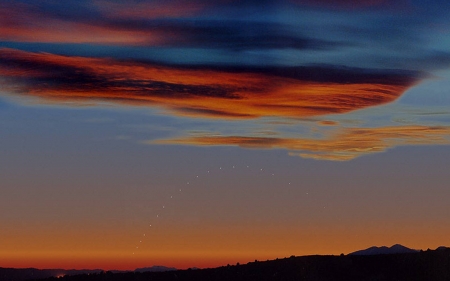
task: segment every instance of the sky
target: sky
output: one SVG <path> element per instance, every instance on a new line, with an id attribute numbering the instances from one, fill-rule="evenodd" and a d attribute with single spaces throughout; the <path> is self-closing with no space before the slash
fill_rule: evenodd
<path id="1" fill-rule="evenodd" d="M 133 269 L 153 265 L 201 268 L 302 255 L 347 253 L 372 246 L 401 244 L 418 250 L 450 244 L 449 172 L 450 160 L 450 39 L 449 1 L 410 0 L 318 1 L 307 0 L 255 1 L 214 0 L 52 1 L 0 0 L 0 241 L 0 267 Z"/>

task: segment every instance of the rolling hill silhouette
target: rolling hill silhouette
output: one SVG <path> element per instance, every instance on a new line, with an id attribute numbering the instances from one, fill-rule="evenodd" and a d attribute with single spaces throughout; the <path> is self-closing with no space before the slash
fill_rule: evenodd
<path id="1" fill-rule="evenodd" d="M 193 280 L 224 281 L 250 281 L 255 280 L 262 281 L 277 280 L 284 281 L 288 280 L 329 281 L 422 281 L 426 280 L 435 281 L 450 281 L 450 248 L 441 247 L 435 250 L 416 251 L 405 253 L 363 255 L 317 256 L 310 256 L 294 257 L 265 261 L 257 261 L 242 265 L 237 264 L 207 269 L 191 270 L 193 269 L 161 272 L 130 272 L 122 273 L 104 272 L 71 276 L 67 276 L 60 278 L 51 277 L 43 280 L 50 281 L 60 280 L 67 281 L 157 281 L 189 281 Z M 409 248 L 396 246 L 388 248 L 390 251 L 399 250 L 403 251 Z"/>

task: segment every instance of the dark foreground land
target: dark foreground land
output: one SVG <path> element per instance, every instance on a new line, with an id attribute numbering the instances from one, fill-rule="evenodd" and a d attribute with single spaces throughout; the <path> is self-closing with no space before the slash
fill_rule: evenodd
<path id="1" fill-rule="evenodd" d="M 366 256 L 349 255 L 345 256 L 315 256 L 293 257 L 261 262 L 257 261 L 242 265 L 225 266 L 217 268 L 196 270 L 182 270 L 165 272 L 125 273 L 119 273 L 105 272 L 57 278 L 48 278 L 42 280 L 75 281 L 87 280 L 92 281 L 114 281 L 125 280 L 129 281 L 152 280 L 158 281 L 173 280 L 200 280 L 217 281 L 228 280 L 232 281 L 271 280 L 298 280 L 343 281 L 388 280 L 423 281 L 428 280 L 433 281 L 450 280 L 450 249 L 426 251 L 416 253 Z"/>

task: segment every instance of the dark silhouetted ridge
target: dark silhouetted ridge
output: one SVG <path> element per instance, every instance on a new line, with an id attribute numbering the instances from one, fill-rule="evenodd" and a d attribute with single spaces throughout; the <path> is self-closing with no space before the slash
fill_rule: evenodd
<path id="1" fill-rule="evenodd" d="M 286 258 L 268 261 L 257 261 L 241 265 L 231 265 L 215 268 L 192 270 L 194 269 L 160 272 L 131 272 L 121 273 L 105 272 L 64 277 L 59 279 L 52 278 L 44 279 L 48 281 L 171 281 L 254 281 L 287 281 L 291 280 L 300 281 L 368 281 L 372 280 L 387 281 L 450 281 L 450 250 L 444 247 L 437 250 L 429 250 L 417 252 L 391 254 L 371 255 L 309 256 Z M 393 250 L 404 250 L 409 248 L 394 245 Z"/>

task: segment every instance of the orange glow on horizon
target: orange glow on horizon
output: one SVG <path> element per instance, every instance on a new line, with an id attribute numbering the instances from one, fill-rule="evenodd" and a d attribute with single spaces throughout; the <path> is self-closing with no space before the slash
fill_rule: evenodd
<path id="1" fill-rule="evenodd" d="M 347 253 L 373 246 L 401 244 L 416 249 L 436 248 L 447 239 L 450 228 L 441 220 L 412 222 L 395 220 L 381 228 L 377 220 L 336 220 L 331 217 L 319 217 L 313 220 L 292 218 L 291 227 L 285 228 L 286 222 L 276 220 L 256 222 L 244 221 L 237 218 L 232 227 L 219 222 L 211 223 L 206 221 L 194 227 L 186 223 L 166 224 L 164 228 L 155 228 L 151 237 L 144 241 L 139 250 L 135 250 L 129 238 L 132 233 L 132 223 L 122 222 L 119 227 L 110 225 L 103 227 L 97 224 L 78 226 L 72 222 L 68 223 L 74 230 L 64 226 L 61 230 L 61 224 L 52 225 L 41 221 L 41 228 L 37 229 L 32 225 L 14 227 L 14 233 L 0 241 L 0 266 L 18 268 L 30 267 L 41 268 L 124 270 L 133 270 L 137 268 L 159 265 L 181 269 L 192 267 L 207 268 L 251 262 L 255 260 L 263 261 L 286 257 L 318 254 L 322 255 Z M 359 239 L 351 239 L 356 235 Z"/>
<path id="2" fill-rule="evenodd" d="M 273 247 L 265 249 L 267 244 L 259 244 L 261 237 L 253 237 L 257 239 L 249 246 L 239 249 L 224 251 L 211 250 L 206 252 L 193 250 L 179 249 L 179 252 L 168 252 L 152 253 L 148 251 L 134 254 L 127 252 L 107 253 L 89 252 L 72 255 L 70 251 L 50 253 L 46 253 L 44 248 L 38 252 L 0 252 L 0 267 L 51 269 L 92 269 L 115 270 L 133 270 L 137 268 L 148 267 L 158 265 L 180 269 L 185 269 L 193 267 L 206 268 L 248 263 L 256 260 L 260 261 L 273 260 L 277 258 L 286 258 L 291 256 L 316 255 L 338 255 L 342 253 L 347 254 L 354 251 L 367 248 L 374 245 L 378 246 L 385 245 L 390 246 L 400 242 L 405 246 L 415 249 L 434 249 L 441 245 L 437 242 L 430 244 L 430 241 L 447 241 L 448 227 L 433 225 L 432 231 L 425 231 L 417 225 L 403 225 L 403 230 L 399 227 L 381 228 L 373 223 L 368 225 L 350 226 L 348 230 L 343 229 L 347 226 L 335 225 L 331 226 L 292 230 L 290 234 L 276 234 L 271 236 Z M 243 245 L 249 242 L 249 235 L 246 230 L 242 241 Z M 230 240 L 224 240 L 221 244 L 230 246 Z M 359 234 L 357 240 L 350 239 L 353 235 Z M 196 243 L 201 243 L 197 239 Z"/>

